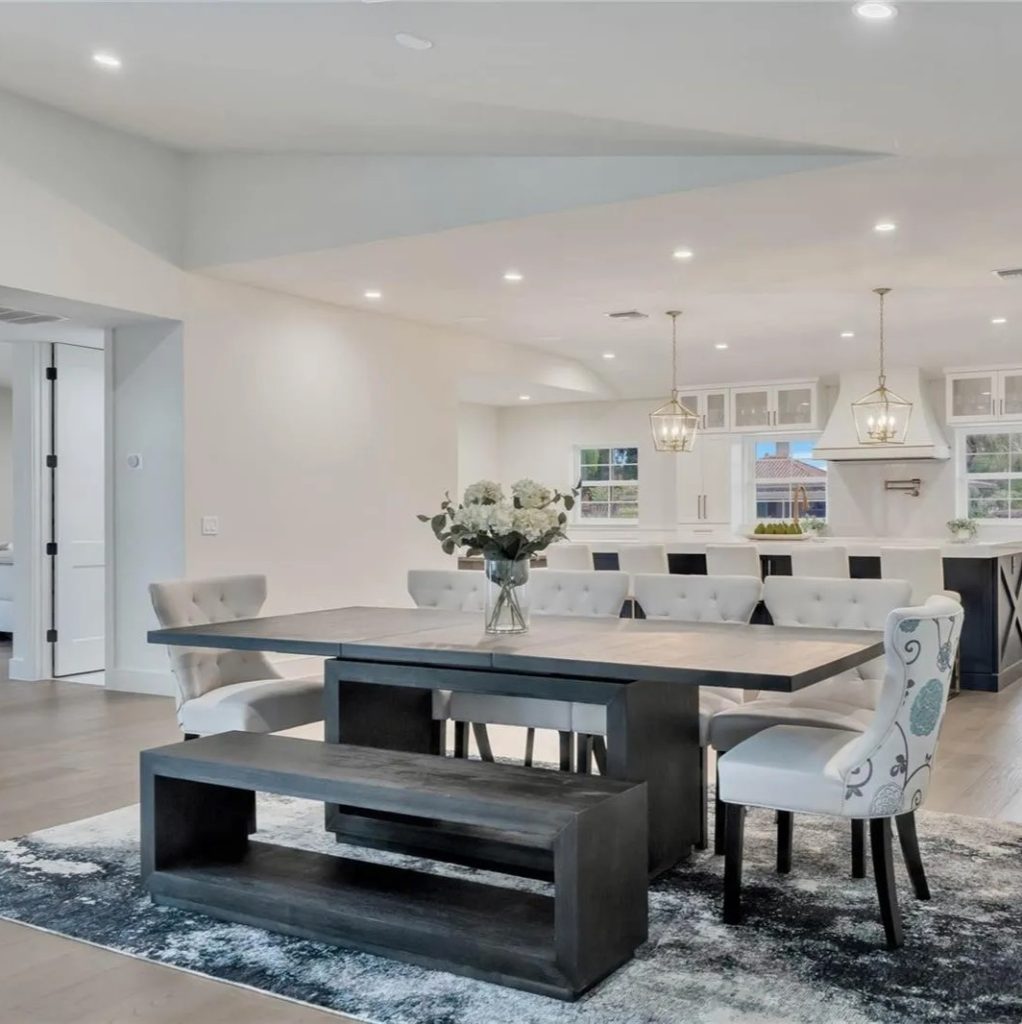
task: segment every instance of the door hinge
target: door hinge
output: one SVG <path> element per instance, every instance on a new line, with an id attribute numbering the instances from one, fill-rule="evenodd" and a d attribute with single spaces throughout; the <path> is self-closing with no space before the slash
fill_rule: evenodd
<path id="1" fill-rule="evenodd" d="M 51 628 L 46 631 L 46 643 L 56 643 L 58 640 L 58 634 L 56 629 Z"/>
<path id="2" fill-rule="evenodd" d="M 56 556 L 58 553 L 58 543 L 51 541 L 46 543 L 45 550 L 45 554 L 48 556 Z"/>
<path id="3" fill-rule="evenodd" d="M 45 367 L 45 379 L 49 381 L 53 381 L 57 379 L 57 368 L 53 365 Z"/>
<path id="4" fill-rule="evenodd" d="M 54 454 L 50 454 L 46 456 L 45 463 L 47 469 L 56 469 L 58 464 L 58 457 Z"/>

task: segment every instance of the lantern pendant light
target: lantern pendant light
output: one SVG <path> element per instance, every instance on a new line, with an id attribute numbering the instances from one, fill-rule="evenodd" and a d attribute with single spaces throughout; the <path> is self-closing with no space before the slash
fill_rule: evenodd
<path id="1" fill-rule="evenodd" d="M 859 445 L 904 445 L 913 406 L 911 403 L 887 388 L 885 372 L 885 337 L 884 306 L 885 296 L 890 292 L 891 288 L 877 288 L 873 291 L 879 298 L 879 323 L 880 353 L 878 387 L 862 398 L 852 403 L 852 409 Z"/>
<path id="2" fill-rule="evenodd" d="M 677 318 L 681 315 L 681 311 L 674 310 L 666 313 L 672 320 L 672 387 L 670 401 L 653 411 L 649 417 L 655 451 L 679 453 L 692 451 L 695 442 L 699 424 L 699 417 L 680 402 L 677 381 Z"/>

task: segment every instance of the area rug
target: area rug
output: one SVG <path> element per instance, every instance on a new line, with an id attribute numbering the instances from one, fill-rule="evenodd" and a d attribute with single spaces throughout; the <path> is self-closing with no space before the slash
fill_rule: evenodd
<path id="1" fill-rule="evenodd" d="M 721 923 L 722 860 L 703 853 L 652 886 L 650 938 L 635 959 L 574 1005 L 436 971 L 152 905 L 139 883 L 138 808 L 131 807 L 0 843 L 0 916 L 121 952 L 349 1015 L 376 1024 L 855 1024 L 1005 1024 L 1022 1020 L 1022 827 L 946 815 L 921 813 L 920 836 L 934 897 L 928 904 L 914 900 L 903 872 L 898 876 L 908 938 L 903 951 L 884 950 L 872 879 L 850 879 L 848 826 L 826 820 L 796 819 L 794 870 L 787 878 L 774 874 L 773 820 L 768 812 L 750 812 L 746 856 L 746 923 L 730 928 Z M 352 854 L 323 835 L 321 806 L 274 796 L 259 799 L 260 836 L 280 844 Z"/>

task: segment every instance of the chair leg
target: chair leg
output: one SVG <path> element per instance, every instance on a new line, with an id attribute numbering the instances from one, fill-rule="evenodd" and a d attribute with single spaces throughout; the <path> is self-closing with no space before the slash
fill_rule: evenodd
<path id="1" fill-rule="evenodd" d="M 714 854 L 719 856 L 725 854 L 725 840 L 726 826 L 724 805 L 720 799 L 719 768 L 716 773 L 714 812 Z M 716 756 L 720 757 L 719 750 Z"/>
<path id="2" fill-rule="evenodd" d="M 930 900 L 930 892 L 919 849 L 914 812 L 909 812 L 895 817 L 899 841 L 910 879 L 916 896 L 919 900 Z"/>
<path id="3" fill-rule="evenodd" d="M 601 776 L 606 776 L 607 772 L 607 750 L 606 741 L 604 736 L 593 736 L 593 752 L 597 768 Z"/>
<path id="4" fill-rule="evenodd" d="M 524 760 L 524 766 L 529 767 L 533 766 L 535 736 L 535 729 L 529 726 L 526 731 L 526 742 Z"/>
<path id="5" fill-rule="evenodd" d="M 468 723 L 463 721 L 456 721 L 454 724 L 454 754 L 455 758 L 468 759 Z"/>
<path id="6" fill-rule="evenodd" d="M 903 945 L 902 921 L 898 903 L 893 866 L 891 824 L 891 818 L 870 819 L 870 829 L 871 853 L 881 916 L 889 949 L 897 949 Z"/>
<path id="7" fill-rule="evenodd" d="M 559 766 L 561 771 L 566 772 L 570 772 L 572 767 L 572 733 L 567 731 L 559 731 Z"/>
<path id="8" fill-rule="evenodd" d="M 704 747 L 700 749 L 699 807 L 699 834 L 696 846 L 698 850 L 708 850 L 708 827 L 707 822 L 708 806 L 707 793 L 708 771 L 708 748 Z"/>
<path id="9" fill-rule="evenodd" d="M 482 760 L 488 762 L 493 762 L 494 759 L 488 735 L 487 727 L 485 723 L 473 722 L 472 727 L 473 734 Z"/>
<path id="10" fill-rule="evenodd" d="M 724 922 L 728 924 L 738 924 L 741 919 L 741 889 L 745 810 L 745 806 L 734 804 L 726 804 L 726 839 L 724 885 Z"/>
<path id="11" fill-rule="evenodd" d="M 777 834 L 777 871 L 781 874 L 790 873 L 792 860 L 793 830 L 793 813 L 789 811 L 778 811 L 776 824 Z"/>
<path id="12" fill-rule="evenodd" d="M 851 824 L 852 870 L 852 878 L 857 879 L 862 879 L 866 877 L 866 824 L 864 819 L 852 819 Z"/>
<path id="13" fill-rule="evenodd" d="M 591 773 L 591 768 L 593 748 L 593 737 L 588 734 L 579 734 L 577 738 L 576 772 L 579 774 L 587 775 Z"/>

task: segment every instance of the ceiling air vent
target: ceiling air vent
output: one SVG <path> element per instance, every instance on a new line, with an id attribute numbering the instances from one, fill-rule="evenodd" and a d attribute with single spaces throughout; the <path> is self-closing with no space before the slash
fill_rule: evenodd
<path id="1" fill-rule="evenodd" d="M 18 310 L 0 306 L 0 322 L 21 325 L 30 325 L 60 322 L 69 319 L 61 316 L 37 313 L 24 310 Z"/>
<path id="2" fill-rule="evenodd" d="M 1002 269 L 993 271 L 1001 280 L 1010 281 L 1022 282 L 1022 268 L 1015 268 L 1013 269 Z"/>
<path id="3" fill-rule="evenodd" d="M 648 318 L 648 314 L 642 312 L 637 310 L 629 310 L 627 311 L 621 311 L 609 312 L 605 314 L 608 318 L 618 320 L 639 320 Z"/>

